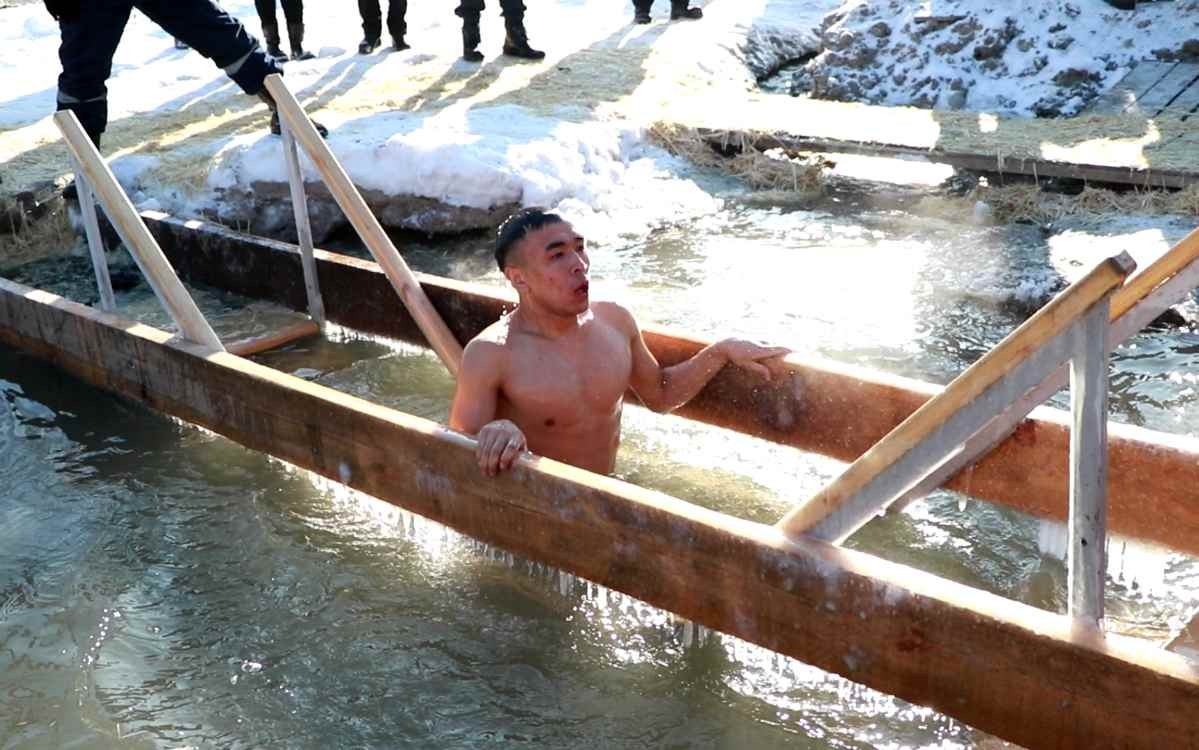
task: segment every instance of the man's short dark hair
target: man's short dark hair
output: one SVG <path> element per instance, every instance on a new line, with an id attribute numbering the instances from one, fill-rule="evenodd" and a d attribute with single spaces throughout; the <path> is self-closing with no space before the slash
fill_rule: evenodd
<path id="1" fill-rule="evenodd" d="M 501 271 L 506 268 L 509 250 L 528 234 L 545 226 L 565 221 L 560 215 L 553 213 L 548 213 L 543 209 L 534 207 L 519 210 L 513 214 L 500 225 L 497 231 L 495 254 L 496 261 Z"/>

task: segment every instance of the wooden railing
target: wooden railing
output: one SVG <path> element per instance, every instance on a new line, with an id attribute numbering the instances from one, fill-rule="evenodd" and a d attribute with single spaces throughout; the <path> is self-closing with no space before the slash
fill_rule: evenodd
<path id="1" fill-rule="evenodd" d="M 1107 331 L 1111 296 L 1136 266 L 1126 253 L 1106 260 L 1036 314 L 878 442 L 820 492 L 788 513 L 777 525 L 788 535 L 804 534 L 839 543 L 962 451 L 1002 415 L 1017 421 L 1027 414 L 1022 398 L 1068 361 L 1071 366 L 1074 425 L 1071 436 L 1070 551 L 1070 608 L 1073 615 L 1097 621 L 1102 617 L 1106 493 Z"/>
<path id="2" fill-rule="evenodd" d="M 266 78 L 266 88 L 276 103 L 285 141 L 285 147 L 293 205 L 299 206 L 305 202 L 302 179 L 294 147 L 288 144 L 293 137 L 304 149 L 320 174 L 331 194 L 377 262 L 430 343 L 452 375 L 457 376 L 462 354 L 462 347 L 429 301 L 419 283 L 342 167 L 279 75 L 271 75 Z M 297 208 L 297 225 L 303 232 L 307 229 L 306 213 L 302 226 Z M 311 238 L 309 234 L 307 257 L 311 258 Z"/>
<path id="3" fill-rule="evenodd" d="M 99 291 L 102 310 L 113 313 L 116 309 L 95 203 L 97 199 L 165 310 L 186 339 L 220 352 L 226 349 L 183 285 L 169 262 L 73 112 L 65 110 L 55 114 L 54 120 L 71 151 L 80 208 Z M 232 343 L 227 351 L 244 356 L 279 347 L 296 340 L 320 333 L 324 315 L 317 289 L 314 306 L 310 304 L 313 320 L 304 321 L 265 335 Z M 315 265 L 310 252 L 305 274 L 311 269 L 313 285 L 309 287 L 311 303 L 315 286 Z"/>
<path id="4" fill-rule="evenodd" d="M 87 228 L 89 243 L 99 285 L 102 303 L 111 311 L 115 303 L 109 282 L 103 248 L 99 243 L 99 233 L 91 196 L 93 188 L 108 217 L 161 303 L 183 335 L 189 340 L 218 351 L 223 351 L 224 347 L 180 281 L 92 141 L 86 134 L 74 113 L 69 110 L 56 112 L 53 119 L 64 137 L 77 165 L 76 183 Z"/>

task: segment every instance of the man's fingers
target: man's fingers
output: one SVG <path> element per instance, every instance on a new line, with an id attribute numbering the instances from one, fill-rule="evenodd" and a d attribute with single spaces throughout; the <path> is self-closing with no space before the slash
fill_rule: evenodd
<path id="1" fill-rule="evenodd" d="M 790 353 L 791 350 L 785 347 L 779 347 L 763 347 L 763 351 L 754 358 L 760 360 L 765 359 L 770 359 L 783 356 Z"/>
<path id="2" fill-rule="evenodd" d="M 499 461 L 499 469 L 504 470 L 509 469 L 521 451 L 520 441 L 514 439 L 509 441 L 507 445 L 501 453 Z"/>
<path id="3" fill-rule="evenodd" d="M 764 365 L 755 361 L 750 361 L 745 363 L 745 367 L 761 375 L 767 380 L 771 380 L 771 371 Z"/>

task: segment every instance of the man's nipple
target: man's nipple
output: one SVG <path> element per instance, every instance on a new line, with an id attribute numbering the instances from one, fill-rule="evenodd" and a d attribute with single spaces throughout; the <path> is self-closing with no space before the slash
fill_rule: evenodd
<path id="1" fill-rule="evenodd" d="M 555 426 L 556 422 L 553 418 L 547 418 L 544 422 L 545 427 L 551 427 Z"/>

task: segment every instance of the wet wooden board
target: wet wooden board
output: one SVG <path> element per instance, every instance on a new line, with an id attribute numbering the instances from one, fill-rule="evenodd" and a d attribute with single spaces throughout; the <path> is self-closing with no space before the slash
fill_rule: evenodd
<path id="1" fill-rule="evenodd" d="M 746 371 L 727 367 L 699 395 L 676 414 L 845 461 L 855 460 L 941 389 L 935 385 L 826 361 L 794 356 L 788 360 L 791 376 L 766 383 Z M 1110 425 L 1109 521 L 1112 532 L 1148 540 L 1199 555 L 1199 440 L 1181 435 L 1168 435 L 1122 424 Z M 249 236 L 205 222 L 176 220 L 155 212 L 144 212 L 147 224 L 184 278 L 255 298 L 268 299 L 302 312 L 306 298 L 298 251 L 292 245 Z M 997 449 L 950 481 L 946 487 L 1035 515 L 1065 521 L 1068 504 L 1069 413 L 1040 407 Z M 424 345 L 423 338 L 375 264 L 317 250 L 320 283 L 329 319 L 352 328 Z M 418 273 L 429 298 L 460 341 L 467 341 L 497 319 L 515 300 L 501 290 Z M 685 360 L 708 343 L 647 324 L 643 329 L 652 352 L 666 365 Z"/>
<path id="2" fill-rule="evenodd" d="M 1129 73 L 1111 89 L 1083 110 L 1083 114 L 1117 114 L 1132 110 L 1140 99 L 1144 96 L 1175 67 L 1176 63 L 1169 63 L 1149 61 L 1143 61 L 1133 66 Z"/>
<path id="3" fill-rule="evenodd" d="M 1066 618 L 858 552 L 810 540 L 789 540 L 769 526 L 743 521 L 616 480 L 543 459 L 522 458 L 513 471 L 492 479 L 479 474 L 472 440 L 432 422 L 386 408 L 226 353 L 215 353 L 153 328 L 0 278 L 0 342 L 45 359 L 86 382 L 143 403 L 495 545 L 563 569 L 710 627 L 953 717 L 1029 748 L 1190 748 L 1199 736 L 1199 670 L 1181 657 L 1127 638 L 1073 631 Z"/>
<path id="4" fill-rule="evenodd" d="M 1166 109 L 1184 108 L 1188 110 L 1199 103 L 1199 63 L 1186 63 L 1141 61 L 1119 83 L 1084 110 L 1083 114 L 1115 115 L 1128 113 L 1149 116 L 1159 115 Z"/>
<path id="5" fill-rule="evenodd" d="M 1141 113 L 1152 116 L 1160 114 L 1163 110 L 1194 86 L 1199 78 L 1199 63 L 1177 63 L 1166 76 L 1137 102 L 1137 107 Z"/>

